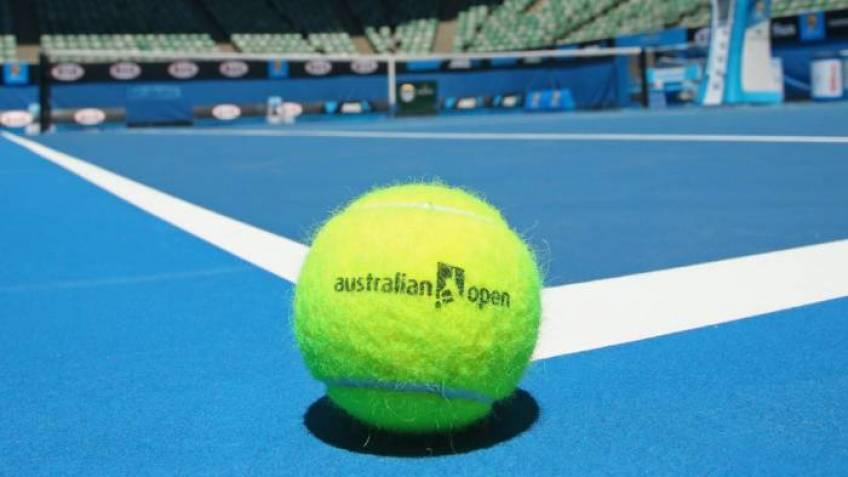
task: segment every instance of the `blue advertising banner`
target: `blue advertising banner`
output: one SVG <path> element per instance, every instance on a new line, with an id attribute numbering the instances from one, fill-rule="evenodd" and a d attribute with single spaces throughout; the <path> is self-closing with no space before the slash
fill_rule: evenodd
<path id="1" fill-rule="evenodd" d="M 25 85 L 29 83 L 29 65 L 25 63 L 8 63 L 3 65 L 3 83 L 6 85 Z"/>
<path id="2" fill-rule="evenodd" d="M 289 77 L 289 66 L 287 61 L 281 60 L 273 60 L 268 62 L 268 77 L 271 79 L 283 79 Z"/>
<path id="3" fill-rule="evenodd" d="M 800 15 L 798 16 L 800 36 L 801 41 L 813 41 L 824 40 L 826 37 L 826 26 L 824 12 L 814 12 Z"/>

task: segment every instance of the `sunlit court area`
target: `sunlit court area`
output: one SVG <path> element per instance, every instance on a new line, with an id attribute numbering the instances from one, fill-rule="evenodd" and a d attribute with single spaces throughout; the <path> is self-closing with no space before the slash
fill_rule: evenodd
<path id="1" fill-rule="evenodd" d="M 465 475 L 494 476 L 647 475 L 845 475 L 848 471 L 848 0 L 151 0 L 0 0 L 0 476 L 252 475 Z"/>

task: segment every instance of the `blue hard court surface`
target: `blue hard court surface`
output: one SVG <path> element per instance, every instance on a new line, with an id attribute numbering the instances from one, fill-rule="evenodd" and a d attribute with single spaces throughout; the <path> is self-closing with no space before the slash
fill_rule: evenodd
<path id="1" fill-rule="evenodd" d="M 845 474 L 848 453 L 848 298 L 699 330 L 533 363 L 516 399 L 501 409 L 491 428 L 431 442 L 408 442 L 395 436 L 372 435 L 335 415 L 301 362 L 290 331 L 289 303 L 293 286 L 152 217 L 5 140 L 0 140 L 0 212 L 3 218 L 0 261 L 0 410 L 0 475 L 381 475 L 385 474 L 540 475 L 633 473 L 764 474 Z M 574 283 L 848 238 L 848 166 L 846 145 L 568 141 L 468 141 L 236 136 L 61 133 L 42 137 L 42 143 L 200 205 L 303 242 L 332 208 L 377 184 L 434 177 L 477 190 L 493 201 L 542 254 L 548 267 L 547 285 Z M 549 116 L 459 117 L 397 122 L 302 126 L 384 131 L 583 132 L 848 135 L 845 105 L 767 109 Z"/>

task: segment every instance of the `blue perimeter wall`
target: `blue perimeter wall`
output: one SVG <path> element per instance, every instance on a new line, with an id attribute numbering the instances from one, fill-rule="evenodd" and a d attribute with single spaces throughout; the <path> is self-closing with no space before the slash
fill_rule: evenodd
<path id="1" fill-rule="evenodd" d="M 386 76 L 341 76 L 326 78 L 224 81 L 158 82 L 55 84 L 51 87 L 53 108 L 108 107 L 125 107 L 130 92 L 134 89 L 158 85 L 180 88 L 184 100 L 193 105 L 212 105 L 224 103 L 264 103 L 269 96 L 280 96 L 289 101 L 302 102 L 336 100 L 386 100 L 388 96 L 388 85 Z M 437 80 L 439 101 L 451 97 L 484 96 L 511 93 L 523 93 L 529 90 L 554 89 L 570 89 L 578 107 L 584 109 L 623 106 L 627 104 L 629 83 L 627 65 L 612 61 L 553 68 L 539 68 L 469 72 L 423 72 L 398 75 L 398 81 Z M 0 87 L 0 109 L 25 109 L 28 103 L 37 102 L 37 88 L 29 87 Z"/>
<path id="2" fill-rule="evenodd" d="M 5 86 L 0 88 L 0 111 L 5 110 L 26 110 L 29 104 L 38 102 L 38 91 L 36 86 Z"/>
<path id="3" fill-rule="evenodd" d="M 810 99 L 811 73 L 811 62 L 818 56 L 824 53 L 831 53 L 836 54 L 840 51 L 848 49 L 848 40 L 836 40 L 806 44 L 788 45 L 773 45 L 773 57 L 778 57 L 782 59 L 784 72 L 784 81 L 787 99 Z"/>
<path id="4" fill-rule="evenodd" d="M 606 64 L 588 66 L 594 70 L 594 74 L 571 74 L 565 71 L 533 70 L 453 73 L 418 73 L 398 76 L 406 80 L 435 79 L 439 80 L 439 97 L 487 95 L 549 87 L 571 88 L 579 108 L 621 106 L 627 103 L 626 89 L 630 83 L 622 67 Z M 188 99 L 194 104 L 204 104 L 265 102 L 268 96 L 278 95 L 292 101 L 320 101 L 338 96 L 339 100 L 363 99 L 368 100 L 386 99 L 388 87 L 384 77 L 349 77 L 273 80 L 213 81 L 196 81 L 184 84 L 165 83 L 171 85 L 180 85 Z M 837 52 L 848 48 L 848 41 L 830 41 L 807 44 L 773 46 L 773 55 L 782 59 L 787 99 L 808 99 L 810 94 L 810 62 L 822 52 Z M 54 90 L 54 107 L 119 107 L 125 104 L 129 84 L 93 84 L 55 85 Z M 38 101 L 38 91 L 36 86 L 0 86 L 0 110 L 23 109 Z M 146 83 L 133 83 L 140 87 Z"/>

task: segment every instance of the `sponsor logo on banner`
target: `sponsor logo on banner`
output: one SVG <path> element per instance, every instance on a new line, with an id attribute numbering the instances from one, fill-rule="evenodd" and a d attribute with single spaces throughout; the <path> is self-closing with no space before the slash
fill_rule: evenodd
<path id="1" fill-rule="evenodd" d="M 119 80 L 131 80 L 137 78 L 141 75 L 141 66 L 132 62 L 122 62 L 120 63 L 116 63 L 110 66 L 109 71 L 112 78 Z"/>
<path id="2" fill-rule="evenodd" d="M 802 41 L 809 41 L 822 40 L 826 37 L 825 26 L 825 18 L 823 12 L 817 12 L 813 13 L 803 14 L 799 16 L 800 26 L 800 36 Z"/>
<path id="3" fill-rule="evenodd" d="M 313 60 L 306 63 L 305 68 L 306 72 L 311 75 L 316 76 L 323 76 L 329 74 L 332 70 L 332 65 L 329 61 L 323 60 Z"/>
<path id="4" fill-rule="evenodd" d="M 797 29 L 794 24 L 776 23 L 772 27 L 772 32 L 773 36 L 778 38 L 787 37 L 794 37 L 797 33 Z"/>
<path id="5" fill-rule="evenodd" d="M 289 66 L 287 62 L 282 60 L 270 60 L 268 63 L 268 74 L 269 78 L 274 79 L 283 79 L 289 77 Z"/>
<path id="6" fill-rule="evenodd" d="M 709 47 L 710 40 L 711 34 L 711 29 L 708 27 L 704 27 L 697 30 L 694 35 L 694 42 L 697 46 L 704 47 Z"/>
<path id="7" fill-rule="evenodd" d="M 364 112 L 363 108 L 361 103 L 357 102 L 346 102 L 342 104 L 340 111 L 343 114 L 360 114 Z"/>
<path id="8" fill-rule="evenodd" d="M 239 78 L 244 76 L 248 73 L 249 69 L 249 65 L 242 61 L 226 61 L 228 62 L 220 63 L 219 70 L 222 75 L 229 78 Z"/>
<path id="9" fill-rule="evenodd" d="M 3 65 L 3 69 L 4 83 L 8 85 L 23 85 L 29 83 L 29 65 L 25 63 L 16 62 Z"/>
<path id="10" fill-rule="evenodd" d="M 797 22 L 794 18 L 790 19 L 782 18 L 772 19 L 771 26 L 771 37 L 777 41 L 787 41 L 796 39 L 799 35 Z"/>
<path id="11" fill-rule="evenodd" d="M 848 10 L 837 10 L 833 11 L 825 12 L 826 22 L 826 33 L 828 38 L 848 36 Z"/>
<path id="12" fill-rule="evenodd" d="M 240 117 L 242 113 L 241 109 L 237 105 L 231 104 L 221 104 L 214 107 L 211 112 L 213 117 L 219 120 L 226 121 L 231 121 L 236 119 Z"/>
<path id="13" fill-rule="evenodd" d="M 516 95 L 508 95 L 503 97 L 501 104 L 502 107 L 507 108 L 513 108 L 519 105 L 519 97 Z"/>
<path id="14" fill-rule="evenodd" d="M 303 108 L 301 104 L 293 102 L 285 102 L 278 106 L 278 111 L 282 116 L 287 117 L 296 117 L 300 116 L 303 112 Z"/>
<path id="15" fill-rule="evenodd" d="M 358 60 L 354 60 L 351 64 L 351 69 L 354 73 L 364 75 L 371 74 L 377 71 L 379 65 L 376 60 L 364 59 L 360 59 Z"/>
<path id="16" fill-rule="evenodd" d="M 411 102 L 415 99 L 416 93 L 415 86 L 410 83 L 406 83 L 400 86 L 400 98 L 402 102 L 407 103 Z"/>
<path id="17" fill-rule="evenodd" d="M 199 67 L 196 63 L 189 61 L 178 61 L 170 64 L 168 67 L 168 71 L 171 76 L 178 79 L 190 79 L 196 76 L 199 72 Z"/>
<path id="18" fill-rule="evenodd" d="M 69 82 L 77 81 L 83 77 L 85 73 L 84 69 L 81 65 L 74 63 L 62 63 L 54 66 L 51 70 L 51 74 L 53 78 L 60 81 Z"/>
<path id="19" fill-rule="evenodd" d="M 470 59 L 464 58 L 462 59 L 454 59 L 449 61 L 448 68 L 451 69 L 469 69 L 472 67 L 472 63 Z"/>
<path id="20" fill-rule="evenodd" d="M 8 111 L 0 114 L 0 125 L 10 128 L 21 128 L 27 126 L 33 122 L 33 118 L 32 114 L 26 111 L 19 111 L 16 110 L 12 111 Z"/>
<path id="21" fill-rule="evenodd" d="M 457 104 L 457 109 L 464 110 L 475 109 L 478 105 L 477 99 L 473 97 L 466 97 L 460 99 Z"/>
<path id="22" fill-rule="evenodd" d="M 106 119 L 106 115 L 104 111 L 94 108 L 84 108 L 86 109 L 81 109 L 75 112 L 73 118 L 76 123 L 85 126 L 94 126 L 103 123 Z"/>

